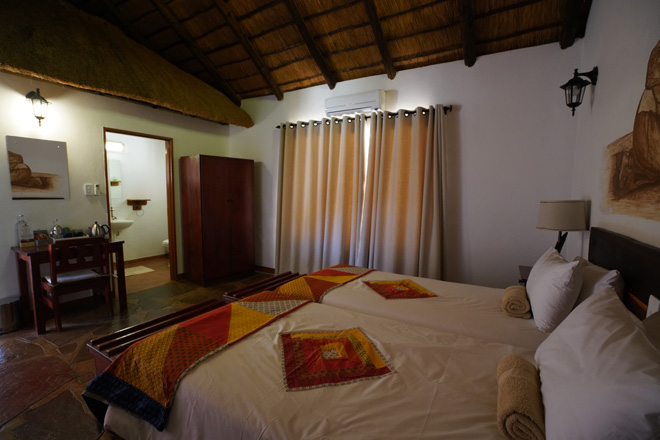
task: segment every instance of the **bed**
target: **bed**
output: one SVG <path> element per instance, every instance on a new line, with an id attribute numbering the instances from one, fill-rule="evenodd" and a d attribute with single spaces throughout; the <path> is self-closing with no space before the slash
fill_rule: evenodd
<path id="1" fill-rule="evenodd" d="M 552 332 L 539 331 L 534 321 L 500 316 L 496 312 L 503 290 L 416 279 L 419 284 L 437 294 L 437 298 L 392 300 L 396 306 L 370 307 L 362 281 L 397 279 L 395 274 L 367 272 L 323 290 L 321 303 L 279 293 L 260 294 L 194 318 L 190 328 L 203 329 L 209 313 L 228 316 L 240 310 L 253 327 L 222 330 L 232 343 L 221 342 L 202 362 L 192 362 L 181 377 L 169 381 L 176 394 L 166 408 L 166 421 L 149 422 L 122 408 L 122 400 L 101 392 L 99 376 L 86 391 L 91 410 L 101 416 L 106 429 L 126 439 L 217 438 L 248 439 L 333 438 L 491 438 L 514 437 L 543 438 L 538 431 L 507 431 L 501 412 L 504 377 L 499 371 L 505 359 L 515 358 L 532 366 L 537 378 L 536 392 L 546 408 L 540 423 L 547 438 L 649 438 L 660 435 L 660 342 L 658 318 L 642 321 L 621 305 L 628 304 L 641 319 L 649 296 L 660 284 L 655 268 L 660 267 L 660 250 L 608 231 L 592 227 L 589 260 L 601 268 L 619 270 L 628 286 L 623 303 L 611 288 L 601 289 L 582 301 Z M 305 355 L 318 346 L 334 360 L 342 360 L 336 368 L 352 372 L 338 382 L 329 372 L 326 362 Z M 277 308 L 275 318 L 258 324 L 253 311 Z M 169 341 L 179 337 L 168 330 L 158 337 Z M 111 403 L 99 413 L 98 402 Z M 322 272 L 313 282 L 328 281 Z M 363 371 L 358 359 L 369 359 Z M 156 362 L 148 359 L 139 369 Z M 426 301 L 425 307 L 409 305 Z M 442 319 L 432 319 L 436 312 Z"/>
<path id="2" fill-rule="evenodd" d="M 528 348 L 534 350 L 548 335 L 539 330 L 532 319 L 514 319 L 502 312 L 502 301 L 503 289 L 447 282 L 378 271 L 375 271 L 329 292 L 322 299 L 323 304 L 351 310 L 467 336 Z M 391 281 L 407 279 L 434 293 L 434 297 L 414 299 L 385 299 L 374 291 L 367 283 L 379 280 Z"/>

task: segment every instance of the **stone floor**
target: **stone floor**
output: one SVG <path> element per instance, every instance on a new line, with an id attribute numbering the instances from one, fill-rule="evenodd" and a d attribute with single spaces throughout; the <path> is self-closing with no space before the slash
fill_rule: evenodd
<path id="1" fill-rule="evenodd" d="M 140 265 L 156 269 L 151 273 L 127 277 L 128 311 L 119 315 L 116 302 L 114 318 L 109 318 L 103 298 L 80 302 L 63 314 L 63 332 L 56 333 L 52 318 L 47 323 L 47 333 L 37 336 L 33 328 L 28 325 L 17 331 L 0 335 L 0 440 L 47 439 L 55 440 L 100 439 L 114 438 L 108 433 L 102 432 L 82 401 L 81 393 L 86 385 L 95 375 L 93 359 L 86 349 L 86 343 L 91 339 L 139 323 L 211 298 L 221 298 L 223 293 L 265 278 L 270 275 L 257 274 L 203 288 L 185 281 L 169 282 L 164 271 L 168 269 L 163 261 L 140 261 Z"/>

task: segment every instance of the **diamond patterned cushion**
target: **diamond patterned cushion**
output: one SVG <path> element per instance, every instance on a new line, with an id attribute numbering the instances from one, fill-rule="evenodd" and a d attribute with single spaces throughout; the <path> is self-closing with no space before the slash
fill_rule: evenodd
<path id="1" fill-rule="evenodd" d="M 372 379 L 391 374 L 393 370 L 364 333 L 357 328 L 347 330 L 331 332 L 310 332 L 281 334 L 284 365 L 285 386 L 288 391 L 310 389 L 333 385 L 339 385 Z"/>

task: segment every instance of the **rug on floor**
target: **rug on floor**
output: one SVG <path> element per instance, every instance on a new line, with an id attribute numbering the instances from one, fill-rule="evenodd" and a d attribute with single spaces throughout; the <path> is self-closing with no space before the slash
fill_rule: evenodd
<path id="1" fill-rule="evenodd" d="M 125 268 L 125 275 L 126 277 L 134 275 L 142 274 L 152 272 L 155 270 L 149 268 L 145 266 L 134 266 L 136 267 Z"/>

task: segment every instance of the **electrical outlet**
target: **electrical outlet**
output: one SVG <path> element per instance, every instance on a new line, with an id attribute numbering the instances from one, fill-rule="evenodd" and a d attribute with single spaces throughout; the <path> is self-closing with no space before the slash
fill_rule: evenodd
<path id="1" fill-rule="evenodd" d="M 84 190 L 84 195 L 87 196 L 93 196 L 94 194 L 94 185 L 90 183 L 86 183 L 83 188 Z"/>
<path id="2" fill-rule="evenodd" d="M 651 295 L 649 298 L 647 313 L 647 317 L 659 311 L 660 311 L 660 300 L 658 297 Z"/>

